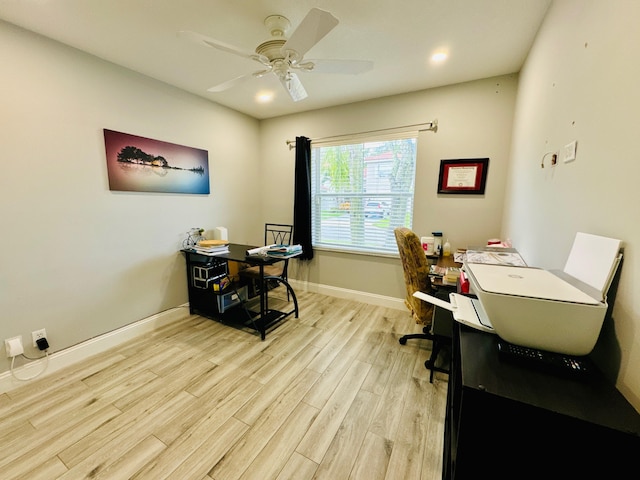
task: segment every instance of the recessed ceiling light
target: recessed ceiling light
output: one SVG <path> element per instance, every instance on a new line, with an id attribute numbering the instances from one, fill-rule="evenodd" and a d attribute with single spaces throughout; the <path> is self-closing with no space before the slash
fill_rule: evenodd
<path id="1" fill-rule="evenodd" d="M 271 91 L 261 91 L 260 93 L 259 91 L 255 98 L 257 102 L 262 103 L 267 103 L 273 100 L 275 94 Z"/>
<path id="2" fill-rule="evenodd" d="M 436 63 L 438 63 L 442 62 L 447 59 L 448 55 L 446 52 L 436 52 L 431 56 L 431 60 Z"/>

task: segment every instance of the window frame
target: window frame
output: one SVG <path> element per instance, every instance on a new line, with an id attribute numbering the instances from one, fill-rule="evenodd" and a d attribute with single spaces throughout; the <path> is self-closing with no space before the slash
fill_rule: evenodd
<path id="1" fill-rule="evenodd" d="M 413 219 L 418 151 L 418 131 L 412 130 L 403 132 L 362 135 L 343 138 L 337 141 L 312 142 L 311 169 L 312 197 L 312 244 L 314 249 L 339 252 L 380 256 L 397 256 L 398 252 L 393 231 L 397 226 L 412 228 Z M 394 151 L 390 160 L 372 160 L 363 153 L 362 161 L 362 170 L 360 179 L 363 190 L 325 191 L 326 173 L 320 165 L 323 159 L 322 149 L 341 147 L 354 147 L 353 152 L 360 148 L 365 152 L 374 145 L 382 143 Z M 348 234 L 339 234 L 337 241 L 331 241 L 322 231 L 328 229 L 327 216 L 334 213 L 326 207 L 329 201 L 334 201 L 333 209 L 349 209 Z M 383 186 L 378 185 L 378 190 L 366 190 L 372 180 L 365 177 L 375 169 L 378 173 L 387 170 L 389 187 L 386 191 Z M 389 206 L 382 206 L 381 220 L 377 222 L 369 222 L 368 210 L 363 207 L 368 202 L 387 202 Z M 339 201 L 339 197 L 348 198 L 354 205 L 348 204 L 345 208 Z M 399 181 L 402 189 L 393 191 L 392 180 Z M 374 179 L 384 185 L 385 175 L 378 175 Z M 373 237 L 378 243 L 373 243 L 364 239 Z M 362 231 L 362 238 L 352 232 Z"/>

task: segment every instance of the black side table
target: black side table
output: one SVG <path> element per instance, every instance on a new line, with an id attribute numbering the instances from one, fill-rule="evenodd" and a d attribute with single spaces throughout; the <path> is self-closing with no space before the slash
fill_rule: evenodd
<path id="1" fill-rule="evenodd" d="M 543 370 L 534 366 L 527 366 L 502 357 L 497 350 L 497 336 L 468 328 L 456 323 L 454 327 L 452 365 L 449 381 L 444 446 L 443 479 L 498 478 L 510 479 L 527 478 L 561 479 L 582 478 L 632 478 L 637 476 L 640 447 L 640 415 L 615 387 L 597 369 L 588 376 L 571 376 Z"/>

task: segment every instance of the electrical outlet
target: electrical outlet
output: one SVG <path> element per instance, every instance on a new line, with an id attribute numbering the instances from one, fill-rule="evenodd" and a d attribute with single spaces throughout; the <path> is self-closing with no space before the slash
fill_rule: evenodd
<path id="1" fill-rule="evenodd" d="M 25 351 L 22 344 L 22 340 L 21 336 L 17 336 L 9 339 L 5 339 L 5 348 L 7 357 L 11 358 L 20 355 Z"/>
<path id="2" fill-rule="evenodd" d="M 46 338 L 46 331 L 45 329 L 41 329 L 32 332 L 32 336 L 33 344 L 34 347 L 37 347 L 37 340 L 41 338 Z"/>

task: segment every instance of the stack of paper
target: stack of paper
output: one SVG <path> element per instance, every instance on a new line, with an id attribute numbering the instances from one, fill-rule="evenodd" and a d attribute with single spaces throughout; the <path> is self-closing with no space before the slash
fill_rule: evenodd
<path id="1" fill-rule="evenodd" d="M 453 285 L 457 284 L 458 277 L 459 279 L 460 277 L 460 272 L 461 274 L 460 268 L 456 267 L 448 267 L 445 275 L 443 279 L 443 283 L 451 285 Z"/>
<path id="2" fill-rule="evenodd" d="M 476 263 L 500 265 L 513 266 L 520 266 L 527 267 L 526 263 L 517 251 L 505 251 L 495 247 L 486 247 L 486 249 L 478 250 L 468 249 L 466 252 L 464 261 L 467 263 Z"/>
<path id="3" fill-rule="evenodd" d="M 447 268 L 442 266 L 440 266 L 433 264 L 435 265 L 430 265 L 430 270 L 429 274 L 430 276 L 439 277 L 443 277 L 445 276 L 447 272 Z"/>
<path id="4" fill-rule="evenodd" d="M 573 245 L 563 271 L 567 274 L 597 289 L 604 299 L 622 258 L 621 248 L 622 240 L 578 232 L 575 237 Z"/>
<path id="5" fill-rule="evenodd" d="M 269 256 L 279 258 L 289 258 L 298 255 L 302 253 L 302 249 L 301 245 L 273 245 L 267 248 L 266 253 Z"/>
<path id="6" fill-rule="evenodd" d="M 212 240 L 205 240 L 200 242 L 192 247 L 197 253 L 207 255 L 215 255 L 229 252 L 228 242 L 224 242 Z"/>

